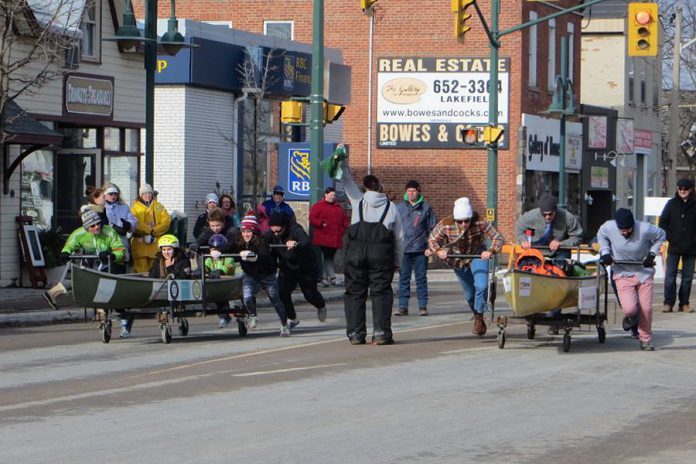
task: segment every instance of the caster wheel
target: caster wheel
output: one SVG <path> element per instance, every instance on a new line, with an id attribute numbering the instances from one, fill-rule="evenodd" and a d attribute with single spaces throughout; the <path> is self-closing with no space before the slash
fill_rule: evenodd
<path id="1" fill-rule="evenodd" d="M 178 327 L 179 333 L 181 336 L 185 336 L 188 334 L 189 330 L 189 324 L 187 319 L 183 318 L 182 318 Z"/>
<path id="2" fill-rule="evenodd" d="M 504 349 L 504 348 L 506 341 L 506 332 L 504 331 L 499 331 L 497 337 L 497 341 L 499 349 Z"/>
<path id="3" fill-rule="evenodd" d="M 566 332 L 563 337 L 563 351 L 567 353 L 570 349 L 571 343 L 571 337 L 570 333 Z"/>
<path id="4" fill-rule="evenodd" d="M 163 324 L 161 328 L 161 338 L 164 343 L 167 344 L 171 343 L 172 337 L 172 333 L 171 329 L 169 325 Z"/>
<path id="5" fill-rule="evenodd" d="M 599 343 L 605 343 L 606 339 L 606 332 L 605 328 L 600 326 L 601 327 L 597 327 L 597 334 Z"/>
<path id="6" fill-rule="evenodd" d="M 109 343 L 111 339 L 112 331 L 112 324 L 110 319 L 102 324 L 101 325 L 99 331 L 100 329 L 100 336 L 103 343 Z"/>
<path id="7" fill-rule="evenodd" d="M 245 320 L 240 318 L 241 319 L 237 319 L 238 328 L 238 332 L 240 337 L 244 337 L 247 335 L 248 331 Z"/>

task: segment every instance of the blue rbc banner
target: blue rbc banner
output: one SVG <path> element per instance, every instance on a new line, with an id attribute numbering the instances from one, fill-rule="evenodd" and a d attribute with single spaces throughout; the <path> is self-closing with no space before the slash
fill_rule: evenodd
<path id="1" fill-rule="evenodd" d="M 303 200 L 308 201 L 310 198 L 311 171 L 310 156 L 310 143 L 279 143 L 278 170 L 278 183 L 286 189 L 285 200 L 290 200 L 294 201 Z M 334 143 L 324 144 L 324 156 L 330 156 L 338 145 Z M 328 175 L 328 173 L 324 173 L 324 184 L 321 190 L 322 192 L 326 187 L 333 186 L 334 182 Z"/>

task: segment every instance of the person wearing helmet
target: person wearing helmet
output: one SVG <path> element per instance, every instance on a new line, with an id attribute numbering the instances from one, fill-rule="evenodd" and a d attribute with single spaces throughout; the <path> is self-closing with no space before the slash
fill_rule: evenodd
<path id="1" fill-rule="evenodd" d="M 234 275 L 235 271 L 235 264 L 233 258 L 229 257 L 222 257 L 223 251 L 228 248 L 228 240 L 224 235 L 218 234 L 214 234 L 209 239 L 207 244 L 210 248 L 210 257 L 205 258 L 204 265 L 206 275 L 211 279 L 218 279 L 223 275 Z M 231 320 L 229 302 L 226 300 L 216 302 L 219 319 L 218 328 L 226 328 L 229 324 Z"/>
<path id="2" fill-rule="evenodd" d="M 99 270 L 108 270 L 109 264 L 114 263 L 118 264 L 122 263 L 125 255 L 125 250 L 119 236 L 115 230 L 107 225 L 103 225 L 97 212 L 93 210 L 88 206 L 83 206 L 81 210 L 82 226 L 72 232 L 69 236 L 59 256 L 59 263 L 64 264 L 68 262 L 70 255 L 79 252 L 85 255 L 100 256 L 92 264 Z M 43 296 L 49 305 L 54 309 L 58 309 L 56 297 L 67 292 L 64 285 L 60 282 L 45 292 Z"/>
<path id="3" fill-rule="evenodd" d="M 159 238 L 157 244 L 159 251 L 156 255 L 153 266 L 149 273 L 149 277 L 154 278 L 165 278 L 172 276 L 177 279 L 189 279 L 191 276 L 191 269 L 190 260 L 182 251 L 177 237 L 171 234 L 165 234 Z"/>
<path id="4" fill-rule="evenodd" d="M 284 201 L 285 189 L 280 185 L 276 185 L 272 191 L 271 198 L 263 202 L 258 209 L 263 212 L 263 216 L 260 216 L 259 227 L 261 233 L 265 233 L 269 228 L 268 220 L 273 213 L 285 213 L 289 218 L 289 222 L 292 223 L 296 222 L 294 210 Z"/>

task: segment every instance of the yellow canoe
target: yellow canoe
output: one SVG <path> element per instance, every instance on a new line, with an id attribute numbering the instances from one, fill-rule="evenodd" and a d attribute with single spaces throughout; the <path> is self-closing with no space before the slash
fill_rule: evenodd
<path id="1" fill-rule="evenodd" d="M 599 296 L 598 280 L 596 276 L 578 277 L 562 277 L 534 274 L 513 269 L 508 269 L 503 276 L 504 295 L 511 307 L 515 316 L 522 317 L 537 313 L 541 313 L 562 308 L 596 309 Z"/>

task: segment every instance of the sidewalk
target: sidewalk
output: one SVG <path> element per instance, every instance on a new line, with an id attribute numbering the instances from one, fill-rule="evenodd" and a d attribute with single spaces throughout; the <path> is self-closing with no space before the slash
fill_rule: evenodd
<path id="1" fill-rule="evenodd" d="M 0 327 L 28 326 L 82 321 L 93 318 L 93 310 L 75 306 L 70 295 L 61 296 L 58 301 L 61 309 L 53 311 L 43 298 L 44 289 L 20 288 L 0 288 Z M 434 282 L 452 281 L 457 282 L 453 271 L 446 269 L 440 270 L 429 270 L 428 275 L 429 281 Z M 319 285 L 319 289 L 326 301 L 336 301 L 343 298 L 344 287 L 334 287 L 324 288 Z M 293 295 L 293 302 L 300 304 L 305 302 L 304 298 L 299 289 Z M 270 303 L 264 298 L 260 298 L 259 304 L 260 308 L 270 307 Z M 395 293 L 398 286 L 398 274 L 395 274 L 394 287 Z"/>

